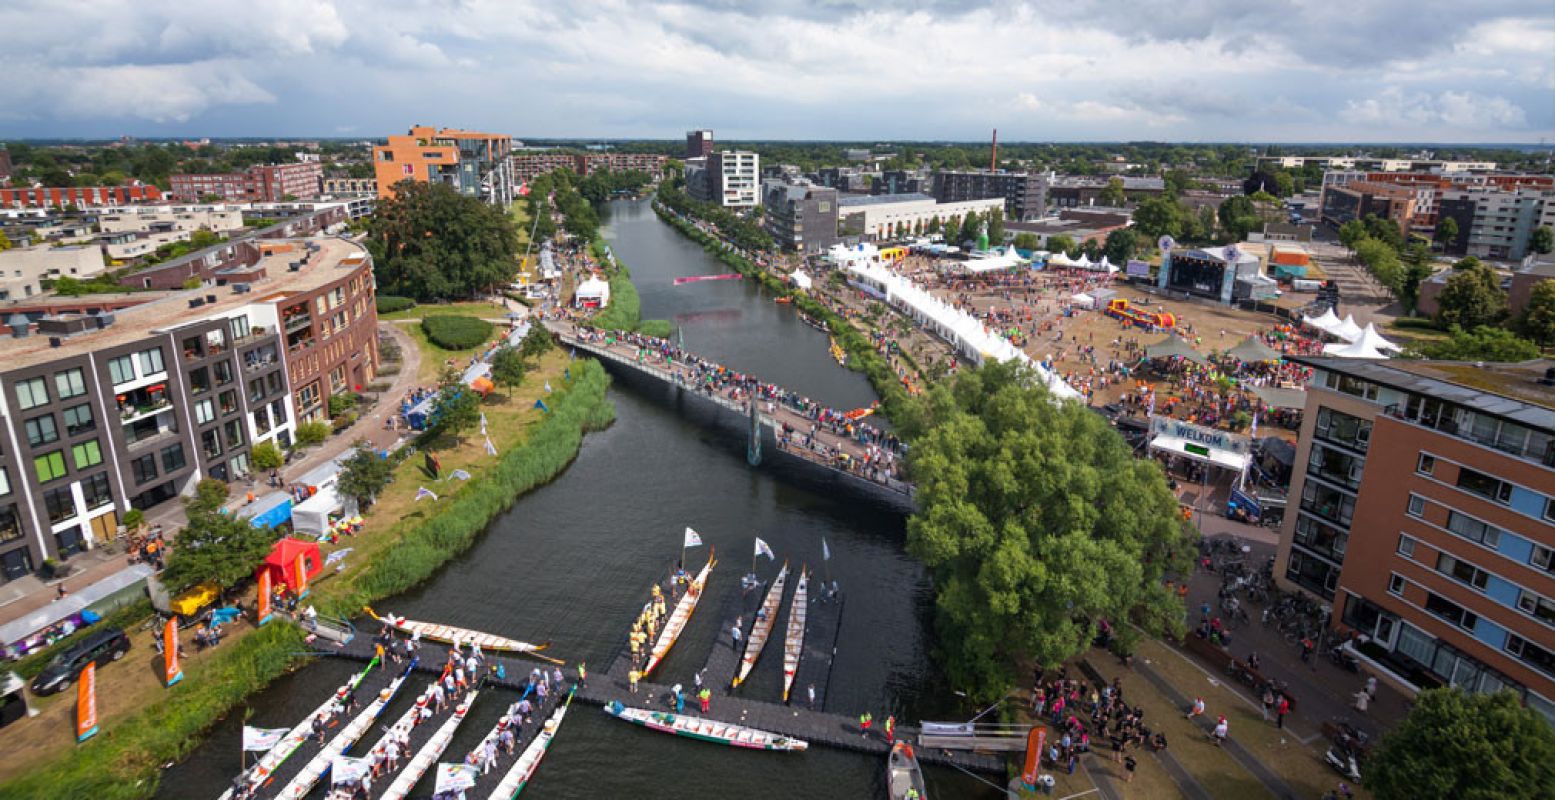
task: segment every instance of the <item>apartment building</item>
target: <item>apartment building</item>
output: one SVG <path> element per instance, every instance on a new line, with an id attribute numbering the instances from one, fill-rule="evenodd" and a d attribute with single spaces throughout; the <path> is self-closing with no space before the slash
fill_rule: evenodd
<path id="1" fill-rule="evenodd" d="M 1497 169 L 1496 162 L 1474 161 L 1454 161 L 1431 159 L 1391 159 L 1360 157 L 1312 157 L 1290 156 L 1265 156 L 1258 159 L 1258 167 L 1274 167 L 1284 169 L 1299 169 L 1307 165 L 1314 165 L 1333 170 L 1371 170 L 1389 172 L 1418 172 L 1469 173 L 1490 172 Z"/>
<path id="2" fill-rule="evenodd" d="M 1455 188 L 1441 192 L 1439 218 L 1454 218 L 1459 230 L 1458 238 L 1446 245 L 1447 252 L 1456 255 L 1469 255 L 1484 259 L 1520 261 L 1528 254 L 1533 231 L 1542 226 L 1555 225 L 1555 189 L 1522 187 L 1509 190 L 1491 188 Z"/>
<path id="3" fill-rule="evenodd" d="M 505 207 L 512 202 L 515 188 L 511 160 L 512 140 L 510 136 L 418 125 L 411 128 L 407 135 L 388 137 L 387 144 L 373 147 L 373 160 L 379 198 L 392 196 L 395 184 L 405 181 L 445 183 L 463 194 Z"/>
<path id="4" fill-rule="evenodd" d="M 929 195 L 909 195 L 846 196 L 839 199 L 842 228 L 846 234 L 865 236 L 872 240 L 885 240 L 897 237 L 899 233 L 906 235 L 916 234 L 926 229 L 933 220 L 937 219 L 942 223 L 963 219 L 970 211 L 984 217 L 995 209 L 1003 209 L 1005 201 L 1001 196 L 955 202 L 940 202 Z"/>
<path id="5" fill-rule="evenodd" d="M 714 134 L 712 130 L 693 130 L 687 132 L 686 137 L 685 159 L 705 158 L 713 154 Z"/>
<path id="6" fill-rule="evenodd" d="M 1294 357 L 1293 361 L 1313 368 L 1290 494 L 1297 506 L 1286 518 L 1275 569 L 1277 581 L 1332 603 L 1334 629 L 1359 635 L 1356 652 L 1405 691 L 1450 684 L 1475 693 L 1510 689 L 1555 723 L 1555 427 L 1555 360 L 1480 367 L 1467 363 Z"/>
<path id="7" fill-rule="evenodd" d="M 759 156 L 755 152 L 741 151 L 717 151 L 703 159 L 687 160 L 686 182 L 688 194 L 698 200 L 717 204 L 729 208 L 753 208 L 761 203 Z"/>
<path id="8" fill-rule="evenodd" d="M 933 180 L 933 197 L 941 203 L 955 203 L 992 198 L 1004 198 L 1004 212 L 1006 220 L 1019 221 L 1039 219 L 1046 215 L 1049 176 L 1041 173 L 976 170 L 958 171 L 942 170 L 935 173 Z"/>
<path id="9" fill-rule="evenodd" d="M 559 169 L 571 170 L 582 177 L 601 170 L 620 172 L 635 170 L 645 172 L 656 179 L 662 177 L 667 158 L 661 155 L 637 153 L 589 153 L 585 154 L 544 153 L 540 154 L 516 154 L 510 157 L 514 179 L 523 182 Z"/>
<path id="10" fill-rule="evenodd" d="M 255 165 L 240 173 L 177 174 L 170 176 L 171 196 L 176 201 L 193 202 L 212 198 L 227 202 L 281 202 L 285 200 L 312 198 L 320 194 L 323 178 L 322 165 L 316 161 L 274 165 Z"/>
<path id="11" fill-rule="evenodd" d="M 839 241 L 838 230 L 839 215 L 838 194 L 835 189 L 804 183 L 788 183 L 780 181 L 768 181 L 763 185 L 764 227 L 781 247 L 807 256 L 821 254 Z"/>
<path id="12" fill-rule="evenodd" d="M 1322 193 L 1320 217 L 1323 222 L 1336 227 L 1352 220 L 1359 220 L 1371 215 L 1394 222 L 1399 226 L 1401 234 L 1407 235 L 1415 225 L 1418 199 L 1417 190 L 1410 187 L 1362 180 L 1326 187 Z"/>
<path id="13" fill-rule="evenodd" d="M 323 192 L 327 195 L 342 195 L 363 194 L 376 195 L 378 191 L 376 179 L 368 178 L 328 177 L 323 179 Z"/>
<path id="14" fill-rule="evenodd" d="M 47 245 L 14 248 L 0 252 L 0 301 L 32 297 L 42 293 L 41 281 L 68 277 L 84 279 L 100 275 L 107 269 L 103 250 L 94 244 L 56 247 Z"/>
<path id="15" fill-rule="evenodd" d="M 152 184 L 125 186 L 71 187 L 57 188 L 0 188 L 0 208 L 63 208 L 69 205 L 81 207 L 92 206 L 115 206 L 147 202 L 156 202 L 164 199 L 161 190 Z"/>
<path id="16" fill-rule="evenodd" d="M 110 209 L 97 214 L 97 220 L 102 233 L 146 233 L 163 230 L 186 231 L 205 230 L 217 233 L 238 230 L 244 227 L 242 207 L 212 206 L 185 206 L 153 205 Z"/>
<path id="17" fill-rule="evenodd" d="M 1103 192 L 1107 191 L 1112 180 L 1120 180 L 1126 197 L 1133 199 L 1150 196 L 1159 196 L 1165 192 L 1164 180 L 1158 177 L 1144 177 L 1124 176 L 1101 178 L 1078 176 L 1051 177 L 1047 189 L 1045 202 L 1048 209 L 1082 208 L 1107 205 L 1102 199 Z M 1216 194 L 1222 198 L 1228 195 Z M 1240 187 L 1236 193 L 1240 194 Z"/>

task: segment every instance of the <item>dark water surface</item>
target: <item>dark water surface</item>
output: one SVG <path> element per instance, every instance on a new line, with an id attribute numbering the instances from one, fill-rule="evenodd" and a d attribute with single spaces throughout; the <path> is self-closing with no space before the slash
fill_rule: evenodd
<path id="1" fill-rule="evenodd" d="M 577 460 L 558 480 L 516 502 L 467 554 L 452 561 L 420 589 L 378 604 L 384 610 L 533 641 L 550 640 L 552 655 L 602 671 L 622 640 L 647 587 L 679 553 L 682 528 L 692 525 L 720 555 L 704 602 L 655 679 L 688 684 L 707 657 L 725 601 L 738 591 L 738 576 L 749 569 L 754 535 L 768 541 L 780 557 L 822 571 L 821 537 L 831 546 L 830 574 L 848 594 L 827 701 L 828 710 L 853 715 L 869 709 L 879 721 L 891 710 L 901 719 L 970 717 L 933 678 L 928 656 L 930 590 L 923 569 L 903 553 L 905 519 L 902 509 L 807 466 L 773 460 L 754 470 L 745 464 L 742 422 L 665 387 L 619 374 L 611 395 L 618 413 L 614 427 L 587 438 Z M 572 798 L 867 798 L 884 796 L 883 759 L 816 746 L 801 755 L 740 751 L 651 732 L 610 719 L 595 707 L 577 702 L 525 796 Z M 678 321 L 689 349 L 839 407 L 865 406 L 875 398 L 865 379 L 832 363 L 825 338 L 743 281 L 711 282 L 672 287 L 673 277 L 724 272 L 724 267 L 656 218 L 645 200 L 615 202 L 605 232 L 642 293 L 643 317 Z M 263 727 L 294 725 L 358 666 L 324 658 L 253 698 L 251 724 Z M 219 725 L 205 745 L 164 775 L 161 797 L 214 797 L 237 770 L 242 713 Z M 456 760 L 476 744 L 511 698 L 499 689 L 480 698 L 443 760 Z M 999 796 L 955 770 L 930 769 L 931 795 L 950 798 Z M 741 693 L 768 701 L 781 698 L 781 657 L 769 651 Z M 408 700 L 400 699 L 387 713 L 392 720 Z M 687 561 L 698 564 L 705 555 L 693 550 Z M 430 779 L 417 794 L 430 795 Z M 763 560 L 764 575 L 777 568 Z"/>

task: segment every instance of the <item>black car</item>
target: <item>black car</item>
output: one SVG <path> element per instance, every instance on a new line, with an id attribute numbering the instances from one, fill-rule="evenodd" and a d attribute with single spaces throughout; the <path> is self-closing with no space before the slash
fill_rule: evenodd
<path id="1" fill-rule="evenodd" d="M 90 662 L 101 665 L 122 659 L 130 649 L 131 643 L 123 631 L 117 628 L 106 628 L 88 634 L 78 642 L 57 655 L 31 683 L 33 694 L 41 696 L 63 691 L 73 683 L 79 673 Z"/>

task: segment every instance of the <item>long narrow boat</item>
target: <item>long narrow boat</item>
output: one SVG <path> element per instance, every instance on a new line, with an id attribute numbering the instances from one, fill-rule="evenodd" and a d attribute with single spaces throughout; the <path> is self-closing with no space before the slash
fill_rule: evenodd
<path id="1" fill-rule="evenodd" d="M 788 564 L 785 560 L 784 565 L 770 587 L 751 630 L 738 671 L 732 682 L 732 687 L 737 687 L 748 677 L 764 647 L 775 625 L 788 575 Z"/>
<path id="2" fill-rule="evenodd" d="M 534 738 L 489 796 L 495 800 L 512 800 L 520 794 L 534 774 L 550 746 L 573 698 L 577 688 L 575 684 L 564 702 L 559 705 Z"/>
<path id="3" fill-rule="evenodd" d="M 711 549 L 708 560 L 695 579 L 687 586 L 654 643 L 642 672 L 644 679 L 663 660 L 686 626 L 702 595 L 711 569 L 717 564 Z"/>
<path id="4" fill-rule="evenodd" d="M 846 366 L 847 362 L 847 356 L 846 352 L 837 342 L 833 337 L 829 344 L 830 354 L 840 366 Z"/>
<path id="5" fill-rule="evenodd" d="M 413 659 L 409 666 L 383 690 L 364 711 L 343 728 L 276 796 L 282 800 L 300 800 L 308 795 L 332 765 L 335 758 L 344 754 L 368 731 L 412 673 L 417 663 Z"/>
<path id="6" fill-rule="evenodd" d="M 382 800 L 402 800 L 434 765 L 452 740 L 457 729 L 464 720 L 469 709 L 479 694 L 479 690 L 472 689 L 454 710 L 450 718 L 439 728 L 422 748 L 411 760 L 382 795 Z"/>
<path id="7" fill-rule="evenodd" d="M 929 800 L 922 771 L 912 746 L 904 742 L 895 742 L 888 756 L 887 772 L 888 797 L 892 800 Z M 916 790 L 916 795 L 910 794 L 910 790 Z"/>
<path id="8" fill-rule="evenodd" d="M 790 610 L 784 643 L 784 688 L 783 693 L 784 703 L 788 701 L 799 663 L 802 651 L 807 614 L 807 596 L 808 572 L 802 568 L 796 587 Z"/>
<path id="9" fill-rule="evenodd" d="M 386 746 L 391 739 L 402 737 L 407 741 L 417 722 L 421 709 L 430 703 L 433 690 L 439 679 L 434 677 L 427 687 L 407 709 L 398 720 L 384 730 L 384 735 L 366 751 L 369 758 L 374 753 Z M 331 798 L 336 795 L 332 791 Z"/>
<path id="10" fill-rule="evenodd" d="M 374 658 L 364 669 L 334 693 L 322 704 L 291 730 L 244 773 L 243 784 L 250 789 L 260 786 L 288 758 L 311 736 L 313 719 L 329 714 L 337 703 L 338 699 L 356 688 L 379 662 Z M 235 793 L 235 788 L 229 788 L 220 796 L 220 800 L 229 800 Z"/>
<path id="11" fill-rule="evenodd" d="M 750 749 L 794 752 L 807 750 L 807 742 L 778 734 L 700 717 L 674 714 L 624 706 L 617 700 L 605 706 L 606 713 L 628 722 L 654 730 L 709 742 Z"/>
<path id="12" fill-rule="evenodd" d="M 566 662 L 540 655 L 539 651 L 549 648 L 549 643 L 535 644 L 487 633 L 441 624 L 409 620 L 392 614 L 378 616 L 371 607 L 364 607 L 365 611 L 376 620 L 406 635 L 412 636 L 419 633 L 422 639 L 437 642 L 464 646 L 477 645 L 485 652 L 503 652 L 520 653 L 560 665 Z"/>
<path id="13" fill-rule="evenodd" d="M 478 761 L 484 754 L 488 745 L 495 745 L 499 740 L 502 732 L 510 726 L 512 721 L 505 712 L 490 731 L 473 749 L 465 763 L 469 763 L 473 760 Z M 533 685 L 525 688 L 520 696 L 520 700 L 529 697 L 533 689 Z M 521 726 L 519 731 L 521 735 Z"/>

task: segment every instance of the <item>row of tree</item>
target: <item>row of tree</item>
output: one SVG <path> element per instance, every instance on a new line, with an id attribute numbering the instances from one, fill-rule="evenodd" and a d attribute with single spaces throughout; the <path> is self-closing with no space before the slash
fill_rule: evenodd
<path id="1" fill-rule="evenodd" d="M 761 227 L 758 216 L 745 217 L 716 204 L 697 201 L 684 191 L 677 178 L 672 184 L 660 186 L 657 196 L 659 201 L 672 210 L 685 216 L 696 218 L 716 226 L 723 237 L 746 250 L 771 250 L 776 246 L 771 236 Z"/>

